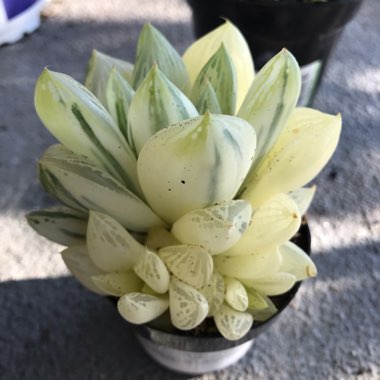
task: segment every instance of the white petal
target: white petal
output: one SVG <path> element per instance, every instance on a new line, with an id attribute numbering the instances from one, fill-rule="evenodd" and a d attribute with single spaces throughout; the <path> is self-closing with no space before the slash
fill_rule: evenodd
<path id="1" fill-rule="evenodd" d="M 276 272 L 280 266 L 281 262 L 281 257 L 277 248 L 278 247 L 272 247 L 265 250 L 253 253 L 247 255 L 235 256 L 219 255 L 214 257 L 214 265 L 219 272 L 224 275 L 241 279 L 247 279 L 260 278 L 264 276 L 270 275 Z"/>
<path id="2" fill-rule="evenodd" d="M 225 304 L 224 303 L 214 316 L 215 323 L 220 333 L 227 339 L 232 341 L 237 340 L 241 338 L 246 335 L 251 328 L 253 323 L 253 319 L 252 315 L 246 312 L 237 311 L 233 309 Z"/>
<path id="3" fill-rule="evenodd" d="M 167 266 L 169 270 L 181 280 L 198 289 L 202 287 L 208 283 L 213 272 L 213 261 L 211 255 L 202 247 L 194 245 L 179 245 L 177 246 L 171 246 L 160 249 L 159 254 Z"/>
<path id="4" fill-rule="evenodd" d="M 61 252 L 62 258 L 65 263 L 67 267 L 74 276 L 83 286 L 96 293 L 101 294 L 106 294 L 99 288 L 98 288 L 92 280 L 92 276 L 93 276 L 105 273 L 96 266 L 90 258 L 88 254 L 86 245 L 79 245 L 70 247 Z"/>
<path id="5" fill-rule="evenodd" d="M 251 223 L 247 230 L 237 244 L 232 247 L 225 255 L 243 255 L 263 250 L 271 246 L 283 243 L 290 239 L 298 231 L 301 222 L 301 218 L 296 205 L 292 199 L 287 194 L 277 194 L 261 205 L 253 214 Z"/>
<path id="6" fill-rule="evenodd" d="M 169 288 L 170 275 L 164 263 L 159 256 L 155 253 L 147 249 L 134 267 L 134 269 L 138 276 L 146 282 L 155 292 L 160 293 L 166 293 Z"/>
<path id="7" fill-rule="evenodd" d="M 87 243 L 89 255 L 97 266 L 107 272 L 119 271 L 123 271 L 131 269 L 145 252 L 145 247 L 136 241 L 122 225 L 112 218 L 107 215 L 97 212 L 91 211 L 88 224 L 87 235 Z"/>
<path id="8" fill-rule="evenodd" d="M 297 281 L 303 280 L 310 277 L 315 277 L 317 274 L 317 269 L 315 265 L 309 256 L 300 248 L 292 242 L 287 242 L 279 246 L 280 253 L 282 260 L 281 266 L 279 270 L 281 272 L 286 272 L 291 274 L 295 276 Z"/>
<path id="9" fill-rule="evenodd" d="M 156 318 L 166 311 L 169 305 L 169 303 L 167 299 L 146 294 L 142 293 L 130 293 L 119 298 L 117 306 L 120 314 L 124 318 L 129 322 L 136 324 L 141 324 L 146 323 Z"/>
<path id="10" fill-rule="evenodd" d="M 202 294 L 191 286 L 173 277 L 171 280 L 169 291 L 171 321 L 176 328 L 183 330 L 189 330 L 199 325 L 206 317 L 208 313 L 208 306 L 207 301 Z"/>
<path id="11" fill-rule="evenodd" d="M 134 272 L 130 271 L 128 272 L 115 272 L 97 275 L 91 277 L 92 280 L 98 288 L 102 290 L 106 294 L 118 297 L 128 293 L 140 291 L 144 283 L 138 278 Z"/>
<path id="12" fill-rule="evenodd" d="M 176 221 L 173 226 L 171 231 L 174 236 L 184 244 L 193 244 L 200 245 L 211 251 L 211 254 L 217 254 L 226 251 L 236 243 L 247 229 L 251 219 L 252 208 L 248 202 L 240 200 L 234 200 L 192 211 L 186 214 Z"/>
<path id="13" fill-rule="evenodd" d="M 186 120 L 161 131 L 150 138 L 145 144 L 138 159 L 138 176 L 145 195 L 151 207 L 168 222 L 172 223 L 187 212 L 219 202 L 233 199 L 236 193 L 249 169 L 254 154 L 255 144 L 255 136 L 253 128 L 246 121 L 231 116 L 221 115 L 212 115 L 208 113 L 202 117 Z"/>
<path id="14" fill-rule="evenodd" d="M 332 155 L 338 143 L 341 127 L 341 115 L 333 116 L 312 109 L 302 108 L 297 108 L 291 115 L 283 132 L 270 152 L 256 169 L 252 178 L 241 197 L 249 201 L 255 208 L 276 193 L 292 191 L 304 185 L 316 176 L 326 164 Z"/>
<path id="15" fill-rule="evenodd" d="M 183 59 L 188 72 L 191 86 L 195 82 L 196 78 L 203 67 L 220 46 L 223 43 L 230 55 L 237 74 L 237 108 L 239 108 L 249 88 L 254 77 L 254 67 L 249 47 L 243 36 L 238 29 L 231 22 L 227 21 L 225 23 L 196 41 L 187 49 L 183 56 Z"/>

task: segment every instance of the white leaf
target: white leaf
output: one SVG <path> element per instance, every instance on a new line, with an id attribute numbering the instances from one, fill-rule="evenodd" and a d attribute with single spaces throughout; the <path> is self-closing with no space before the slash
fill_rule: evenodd
<path id="1" fill-rule="evenodd" d="M 233 341 L 237 340 L 241 338 L 246 335 L 251 328 L 253 323 L 253 319 L 252 315 L 246 312 L 237 311 L 225 304 L 223 304 L 214 316 L 215 323 L 220 333 L 227 339 Z"/>
<path id="2" fill-rule="evenodd" d="M 149 322 L 162 314 L 167 310 L 169 304 L 168 299 L 142 293 L 130 293 L 121 297 L 120 298 L 117 305 L 120 314 L 124 318 L 129 322 L 136 324 L 141 324 Z"/>
<path id="3" fill-rule="evenodd" d="M 79 245 L 67 248 L 61 252 L 62 258 L 67 267 L 73 275 L 83 286 L 96 293 L 101 294 L 105 294 L 101 289 L 96 286 L 92 279 L 92 276 L 104 274 L 104 272 L 96 266 L 90 258 L 88 254 L 86 245 Z"/>
<path id="4" fill-rule="evenodd" d="M 212 115 L 208 113 L 204 116 L 180 122 L 157 133 L 148 140 L 141 151 L 138 160 L 138 174 L 141 185 L 148 202 L 153 209 L 168 222 L 172 223 L 187 212 L 223 201 L 231 200 L 235 195 L 249 169 L 255 151 L 255 134 L 253 129 L 247 122 L 231 116 L 221 115 Z"/>
<path id="5" fill-rule="evenodd" d="M 89 255 L 97 266 L 107 272 L 122 271 L 131 269 L 145 252 L 145 247 L 136 241 L 122 225 L 108 215 L 97 212 L 91 211 L 88 224 L 87 235 L 87 243 Z"/>
<path id="6" fill-rule="evenodd" d="M 203 247 L 195 245 L 179 245 L 175 246 L 171 246 L 160 249 L 159 255 L 165 263 L 170 271 L 181 280 L 198 289 L 202 287 L 209 282 L 210 279 L 213 272 L 213 261 L 211 255 Z"/>
<path id="7" fill-rule="evenodd" d="M 248 306 L 248 297 L 247 292 L 245 288 L 241 282 L 233 278 L 227 277 L 225 280 L 226 291 L 225 294 L 225 299 L 226 303 L 234 309 L 238 311 L 245 311 Z"/>
<path id="8" fill-rule="evenodd" d="M 174 223 L 171 233 L 184 244 L 194 244 L 203 246 L 213 254 L 217 254 L 225 251 L 237 243 L 247 229 L 251 219 L 252 208 L 248 202 L 240 200 L 234 200 L 226 202 L 200 209 L 191 211 L 183 216 Z"/>
<path id="9" fill-rule="evenodd" d="M 316 188 L 315 184 L 314 186 L 308 188 L 302 187 L 293 191 L 290 192 L 289 195 L 297 205 L 300 215 L 304 215 L 308 209 L 312 201 L 315 194 Z"/>
<path id="10" fill-rule="evenodd" d="M 213 316 L 223 303 L 224 299 L 225 291 L 225 284 L 223 278 L 218 272 L 214 271 L 208 283 L 201 288 L 199 290 L 206 299 L 209 307 L 208 317 Z"/>
<path id="11" fill-rule="evenodd" d="M 146 249 L 144 253 L 135 265 L 134 270 L 140 278 L 144 280 L 155 292 L 160 293 L 166 293 L 169 288 L 170 275 L 164 263 L 159 256 L 155 253 Z"/>
<path id="12" fill-rule="evenodd" d="M 297 207 L 291 197 L 285 194 L 279 194 L 275 195 L 260 206 L 253 214 L 251 223 L 241 239 L 225 254 L 228 255 L 244 255 L 263 250 L 271 246 L 283 243 L 291 238 L 298 231 L 301 222 L 301 218 Z"/>
<path id="13" fill-rule="evenodd" d="M 128 293 L 140 291 L 144 283 L 131 270 L 127 272 L 115 272 L 97 275 L 92 276 L 91 278 L 95 285 L 100 289 L 106 294 L 113 296 L 119 297 L 123 295 Z"/>
<path id="14" fill-rule="evenodd" d="M 173 277 L 172 277 L 169 290 L 170 310 L 171 321 L 176 328 L 183 330 L 189 330 L 194 328 L 200 324 L 206 317 L 208 313 L 208 306 L 207 301 L 202 294 L 191 286 Z"/>

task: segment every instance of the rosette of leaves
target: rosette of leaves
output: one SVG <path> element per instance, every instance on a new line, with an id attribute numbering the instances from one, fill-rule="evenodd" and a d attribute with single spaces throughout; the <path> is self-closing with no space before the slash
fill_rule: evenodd
<path id="1" fill-rule="evenodd" d="M 255 75 L 253 63 L 247 44 L 238 29 L 229 21 L 192 44 L 181 57 L 163 35 L 151 25 L 144 26 L 140 35 L 134 64 L 93 51 L 84 86 L 66 75 L 45 69 L 36 83 L 35 106 L 41 121 L 60 143 L 48 148 L 38 162 L 39 178 L 44 189 L 63 205 L 29 213 L 28 222 L 42 236 L 68 247 L 60 253 L 67 267 L 82 284 L 96 293 L 118 297 L 118 310 L 125 319 L 136 324 L 149 323 L 164 313 L 176 329 L 193 330 L 207 318 L 213 318 L 217 328 L 226 339 L 235 340 L 244 336 L 250 329 L 254 320 L 263 320 L 277 311 L 269 297 L 287 292 L 296 282 L 316 275 L 316 268 L 308 255 L 290 241 L 299 228 L 302 215 L 310 204 L 315 189 L 304 187 L 326 164 L 337 145 L 341 127 L 341 118 L 306 108 L 296 108 L 301 82 L 299 66 L 293 56 L 286 50 L 281 51 Z"/>

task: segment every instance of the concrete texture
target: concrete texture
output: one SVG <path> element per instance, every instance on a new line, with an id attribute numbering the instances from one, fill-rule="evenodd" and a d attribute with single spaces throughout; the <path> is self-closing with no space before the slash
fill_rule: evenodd
<path id="1" fill-rule="evenodd" d="M 67 272 L 58 253 L 61 247 L 38 236 L 26 224 L 24 215 L 27 211 L 49 205 L 51 201 L 37 183 L 35 165 L 37 159 L 54 140 L 42 126 L 33 109 L 33 86 L 38 75 L 46 65 L 82 80 L 86 62 L 93 47 L 110 54 L 132 60 L 138 32 L 144 22 L 150 21 L 163 31 L 179 50 L 183 51 L 193 38 L 191 27 L 191 12 L 183 0 L 80 1 L 58 0 L 50 3 L 43 12 L 47 17 L 39 31 L 14 45 L 0 47 L 0 336 L 0 378 L 4 380 L 23 379 L 81 379 L 190 379 L 192 376 L 179 376 L 159 367 L 142 350 L 128 327 L 109 302 L 83 289 Z M 309 216 L 313 237 L 314 258 L 319 268 L 319 278 L 303 284 L 294 301 L 272 329 L 258 338 L 254 346 L 243 360 L 229 369 L 193 378 L 198 380 L 247 379 L 303 380 L 314 379 L 380 379 L 380 303 L 379 292 L 380 270 L 380 36 L 380 3 L 375 0 L 366 0 L 359 14 L 347 27 L 334 53 L 314 106 L 326 112 L 343 114 L 344 127 L 339 147 L 332 161 L 314 182 L 318 185 L 318 192 Z"/>

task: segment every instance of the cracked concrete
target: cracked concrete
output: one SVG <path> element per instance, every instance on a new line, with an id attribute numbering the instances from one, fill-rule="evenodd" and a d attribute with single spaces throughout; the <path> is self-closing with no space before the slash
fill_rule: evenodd
<path id="1" fill-rule="evenodd" d="M 54 140 L 42 126 L 33 110 L 33 85 L 43 67 L 47 65 L 81 80 L 92 48 L 132 61 L 138 33 L 144 22 L 155 23 L 181 52 L 192 41 L 191 14 L 185 2 L 180 0 L 81 1 L 57 0 L 46 6 L 44 23 L 37 32 L 16 44 L 0 48 L 0 352 L 0 378 L 5 380 L 22 379 L 189 379 L 161 368 L 147 357 L 135 340 L 131 328 L 126 325 L 109 302 L 85 290 L 69 276 L 58 254 L 61 247 L 36 235 L 25 223 L 24 213 L 51 204 L 51 200 L 43 192 L 37 182 L 35 164 L 37 159 Z M 380 301 L 378 292 L 380 277 L 380 57 L 380 3 L 375 0 L 366 0 L 359 14 L 347 27 L 333 55 L 313 107 L 329 113 L 342 112 L 344 124 L 340 145 L 332 160 L 314 182 L 318 185 L 318 192 L 309 216 L 313 237 L 313 253 L 320 273 L 315 280 L 304 283 L 292 304 L 272 328 L 257 339 L 254 346 L 243 360 L 229 369 L 193 378 L 201 380 L 245 379 L 306 380 L 380 379 Z"/>

